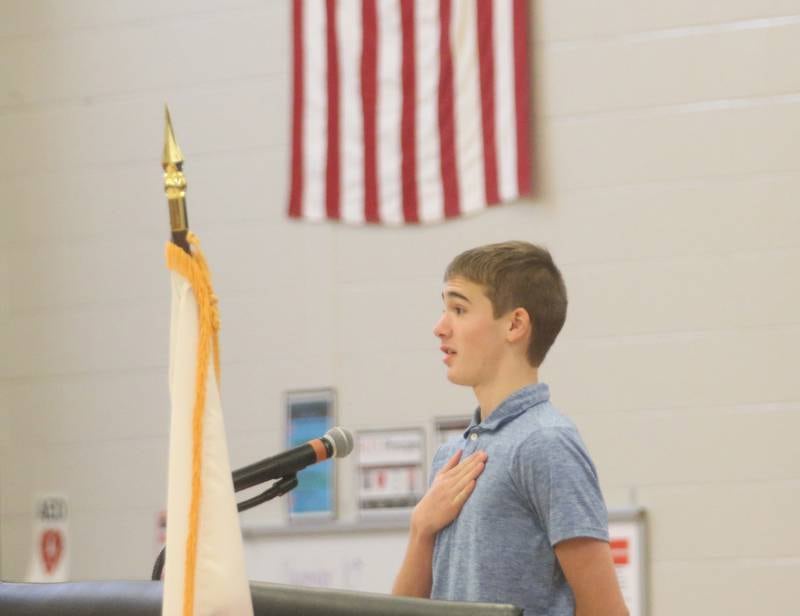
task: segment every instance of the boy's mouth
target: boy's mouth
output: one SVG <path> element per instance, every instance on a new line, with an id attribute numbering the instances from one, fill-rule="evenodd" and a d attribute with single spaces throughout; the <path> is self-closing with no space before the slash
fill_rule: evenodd
<path id="1" fill-rule="evenodd" d="M 443 362 L 448 365 L 452 358 L 458 353 L 449 347 L 443 345 L 439 348 L 444 354 Z"/>

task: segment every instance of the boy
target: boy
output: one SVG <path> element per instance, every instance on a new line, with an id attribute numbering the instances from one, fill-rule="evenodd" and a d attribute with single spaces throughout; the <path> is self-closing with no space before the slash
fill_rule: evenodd
<path id="1" fill-rule="evenodd" d="M 474 248 L 457 256 L 446 269 L 443 294 L 444 310 L 433 331 L 440 341 L 449 381 L 472 387 L 480 405 L 463 437 L 444 444 L 433 458 L 431 487 L 412 512 L 408 549 L 393 588 L 393 594 L 454 600 L 511 603 L 525 609 L 526 614 L 554 616 L 627 615 L 614 570 L 608 542 L 607 514 L 593 465 L 574 425 L 550 404 L 548 386 L 538 381 L 538 368 L 564 324 L 567 304 L 566 290 L 560 273 L 547 250 L 525 242 L 510 242 Z"/>

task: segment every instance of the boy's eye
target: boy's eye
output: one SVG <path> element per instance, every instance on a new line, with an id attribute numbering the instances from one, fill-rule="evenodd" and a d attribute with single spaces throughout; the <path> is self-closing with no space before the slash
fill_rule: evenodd
<path id="1" fill-rule="evenodd" d="M 459 306 L 455 306 L 453 310 L 457 315 L 461 315 L 465 313 L 465 309 Z"/>

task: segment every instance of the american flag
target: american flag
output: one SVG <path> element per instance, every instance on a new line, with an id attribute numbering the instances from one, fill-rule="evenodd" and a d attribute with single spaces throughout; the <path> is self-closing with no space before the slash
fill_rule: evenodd
<path id="1" fill-rule="evenodd" d="M 370 223 L 395 224 L 435 222 L 480 211 L 530 192 L 530 164 L 528 144 L 527 0 L 293 0 L 293 104 L 289 216 L 309 220 L 335 220 L 353 224 Z"/>

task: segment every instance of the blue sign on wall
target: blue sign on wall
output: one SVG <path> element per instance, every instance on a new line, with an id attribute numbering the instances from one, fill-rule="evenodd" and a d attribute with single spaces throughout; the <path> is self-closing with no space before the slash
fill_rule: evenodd
<path id="1" fill-rule="evenodd" d="M 303 392 L 290 392 L 287 396 L 288 426 L 288 447 L 294 447 L 322 436 L 334 425 L 334 393 L 331 389 Z M 333 517 L 335 508 L 334 479 L 334 468 L 333 461 L 330 460 L 310 466 L 299 472 L 297 476 L 299 484 L 289 495 L 289 518 L 308 517 Z"/>

